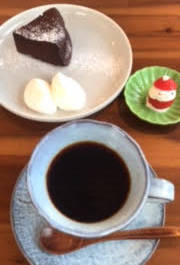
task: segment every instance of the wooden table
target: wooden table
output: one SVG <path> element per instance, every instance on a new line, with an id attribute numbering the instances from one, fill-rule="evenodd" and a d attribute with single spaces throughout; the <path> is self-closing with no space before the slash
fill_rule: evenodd
<path id="1" fill-rule="evenodd" d="M 133 71 L 145 66 L 156 65 L 161 65 L 170 67 L 180 70 L 180 3 L 176 0 L 133 0 L 129 1 L 123 0 L 101 0 L 103 1 L 84 0 L 68 1 L 67 3 L 81 4 L 99 10 L 114 19 L 126 32 L 131 42 L 134 54 L 134 60 Z M 0 235 L 0 264 L 7 265 L 24 264 L 28 264 L 20 252 L 16 244 L 12 234 L 9 219 L 9 206 L 12 190 L 20 171 L 28 161 L 30 155 L 33 149 L 43 135 L 50 130 L 60 124 L 53 124 L 33 122 L 16 116 L 0 107 Z M 90 117 L 94 119 L 111 122 L 121 127 L 137 140 L 146 154 L 147 158 L 160 177 L 164 177 L 174 182 L 176 189 L 176 197 L 175 202 L 167 206 L 167 212 L 166 225 L 180 225 L 180 161 L 180 129 L 179 125 L 161 127 L 152 125 L 144 122 L 135 117 L 128 109 L 124 102 L 123 93 L 113 103 L 102 111 Z M 150 265 L 180 265 L 180 240 L 167 240 L 161 242 L 156 252 L 148 263 Z M 52 0 L 38 0 L 34 1 L 28 0 L 24 1 L 18 0 L 1 1 L 0 14 L 0 23 L 2 23 L 12 16 L 26 9 L 39 5 L 52 3 Z"/>

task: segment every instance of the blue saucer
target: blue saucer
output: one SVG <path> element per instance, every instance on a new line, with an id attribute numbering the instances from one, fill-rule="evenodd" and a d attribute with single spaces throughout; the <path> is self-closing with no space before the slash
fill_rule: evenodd
<path id="1" fill-rule="evenodd" d="M 11 219 L 12 227 L 18 246 L 31 265 L 110 265 L 144 265 L 154 252 L 158 244 L 159 240 L 130 240 L 105 242 L 90 246 L 72 253 L 63 255 L 51 255 L 44 252 L 39 248 L 37 235 L 39 231 L 46 222 L 38 213 L 32 204 L 27 188 L 26 181 L 26 168 L 21 173 L 14 189 L 11 206 Z M 163 226 L 165 218 L 165 208 L 163 204 L 148 201 L 139 215 L 126 229 L 132 229 L 153 226 Z M 154 176 L 152 171 L 152 178 Z"/>

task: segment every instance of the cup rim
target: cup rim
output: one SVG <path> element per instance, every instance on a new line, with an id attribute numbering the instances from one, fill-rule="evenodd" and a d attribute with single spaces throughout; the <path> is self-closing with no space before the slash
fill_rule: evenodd
<path id="1" fill-rule="evenodd" d="M 129 225 L 139 213 L 144 205 L 146 200 L 148 196 L 148 192 L 150 188 L 150 173 L 148 163 L 142 150 L 138 143 L 126 132 L 118 126 L 111 123 L 102 121 L 98 121 L 91 119 L 79 119 L 64 124 L 57 127 L 49 131 L 39 142 L 35 147 L 33 151 L 27 166 L 27 179 L 26 177 L 27 182 L 28 190 L 33 204 L 41 216 L 43 216 L 50 225 L 54 228 L 60 231 L 76 236 L 90 238 L 97 237 L 101 237 L 122 229 Z M 74 124 L 78 124 L 81 123 L 89 123 L 104 126 L 109 126 L 120 133 L 130 141 L 136 148 L 137 152 L 138 152 L 145 170 L 146 179 L 144 192 L 141 200 L 134 211 L 130 215 L 129 219 L 125 222 L 119 226 L 118 224 L 100 231 L 101 232 L 94 232 L 88 233 L 78 231 L 74 229 L 65 227 L 54 222 L 39 205 L 34 197 L 32 191 L 31 193 L 32 187 L 30 181 L 30 175 L 29 173 L 33 163 L 34 157 L 35 159 L 36 154 L 41 146 L 51 134 L 63 128 L 70 126 Z M 70 218 L 65 216 L 70 220 L 76 223 L 80 223 L 82 222 L 75 221 Z M 100 223 L 106 221 L 104 220 L 92 224 Z M 91 224 L 83 222 L 82 224 L 92 225 Z M 62 213 L 59 214 L 63 215 Z"/>

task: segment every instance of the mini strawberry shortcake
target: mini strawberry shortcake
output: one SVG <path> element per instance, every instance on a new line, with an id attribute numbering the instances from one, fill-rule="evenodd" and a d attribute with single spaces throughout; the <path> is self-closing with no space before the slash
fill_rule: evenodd
<path id="1" fill-rule="evenodd" d="M 149 108 L 155 111 L 160 112 L 164 112 L 168 110 L 174 101 L 176 96 L 176 91 L 177 85 L 173 79 L 166 75 L 163 76 L 154 82 L 153 86 L 150 89 L 147 97 L 146 104 Z"/>

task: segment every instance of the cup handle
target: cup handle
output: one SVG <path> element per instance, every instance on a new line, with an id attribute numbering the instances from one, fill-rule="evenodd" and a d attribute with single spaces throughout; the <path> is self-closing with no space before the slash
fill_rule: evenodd
<path id="1" fill-rule="evenodd" d="M 151 182 L 149 194 L 149 198 L 154 200 L 158 200 L 158 202 L 165 203 L 172 202 L 174 199 L 174 186 L 171 182 L 164 179 L 155 178 L 151 178 Z"/>

